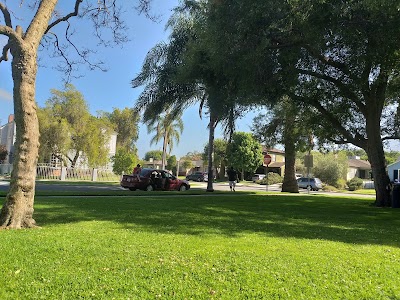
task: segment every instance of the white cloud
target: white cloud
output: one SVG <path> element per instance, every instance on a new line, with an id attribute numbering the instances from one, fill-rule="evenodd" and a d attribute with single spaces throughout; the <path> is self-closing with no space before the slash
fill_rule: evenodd
<path id="1" fill-rule="evenodd" d="M 0 100 L 12 101 L 13 99 L 13 98 L 12 94 L 5 90 L 0 88 Z"/>

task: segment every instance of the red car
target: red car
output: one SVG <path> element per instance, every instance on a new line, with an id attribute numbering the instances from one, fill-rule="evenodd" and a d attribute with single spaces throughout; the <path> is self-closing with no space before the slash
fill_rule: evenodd
<path id="1" fill-rule="evenodd" d="M 139 189 L 147 191 L 160 190 L 170 190 L 185 191 L 189 189 L 190 185 L 188 181 L 179 179 L 165 170 L 160 170 L 148 168 L 143 168 L 139 174 L 140 180 L 136 174 L 124 175 L 120 183 L 121 186 L 132 191 Z"/>

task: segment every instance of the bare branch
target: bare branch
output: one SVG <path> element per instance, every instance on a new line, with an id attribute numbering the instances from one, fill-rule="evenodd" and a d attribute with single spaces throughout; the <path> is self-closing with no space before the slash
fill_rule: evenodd
<path id="1" fill-rule="evenodd" d="M 58 24 L 64 21 L 66 21 L 70 18 L 78 15 L 79 11 L 79 7 L 83 0 L 76 0 L 74 8 L 74 11 L 61 18 L 58 19 L 50 24 L 47 28 L 45 32 L 45 34 L 47 34 L 51 28 L 52 28 Z"/>
<path id="2" fill-rule="evenodd" d="M 0 9 L 4 17 L 5 23 L 5 25 L 11 28 L 13 28 L 11 18 L 10 13 L 7 7 L 2 3 L 0 3 Z"/>

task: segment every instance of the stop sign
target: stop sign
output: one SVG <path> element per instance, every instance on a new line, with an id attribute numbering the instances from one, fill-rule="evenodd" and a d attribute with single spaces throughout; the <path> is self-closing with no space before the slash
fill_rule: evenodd
<path id="1" fill-rule="evenodd" d="M 269 165 L 271 162 L 271 156 L 269 154 L 265 154 L 264 157 L 264 163 L 265 165 Z"/>

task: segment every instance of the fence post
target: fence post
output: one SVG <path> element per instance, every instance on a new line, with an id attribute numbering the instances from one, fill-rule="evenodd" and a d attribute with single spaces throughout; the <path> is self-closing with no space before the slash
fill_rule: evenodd
<path id="1" fill-rule="evenodd" d="M 98 169 L 95 169 L 95 167 L 92 171 L 92 181 L 97 181 L 98 175 Z"/>
<path id="2" fill-rule="evenodd" d="M 66 179 L 67 172 L 67 168 L 65 167 L 61 167 L 61 172 L 60 179 L 61 181 L 65 181 Z"/>

